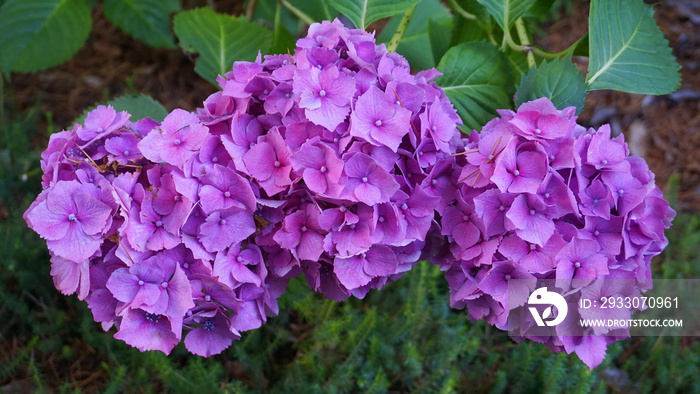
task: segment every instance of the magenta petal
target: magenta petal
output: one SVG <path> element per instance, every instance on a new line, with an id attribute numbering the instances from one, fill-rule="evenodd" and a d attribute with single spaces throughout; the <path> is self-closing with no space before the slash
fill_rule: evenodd
<path id="1" fill-rule="evenodd" d="M 127 311 L 120 324 L 120 329 L 113 337 L 122 340 L 128 344 L 137 348 L 142 351 L 147 350 L 159 350 L 167 354 L 180 342 L 177 334 L 172 331 L 171 323 L 167 317 L 163 316 L 152 316 L 141 310 L 136 309 L 132 309 Z"/>
<path id="2" fill-rule="evenodd" d="M 47 240 L 60 240 L 66 236 L 71 227 L 67 214 L 56 214 L 48 209 L 46 201 L 43 201 L 38 204 L 32 206 L 25 214 L 31 228 L 39 234 L 43 238 Z"/>
<path id="3" fill-rule="evenodd" d="M 255 232 L 255 224 L 252 215 L 248 212 L 235 212 L 223 213 L 215 212 L 206 219 L 205 223 L 201 225 L 199 239 L 207 251 L 212 252 L 220 251 L 232 245 L 242 241 Z"/>
<path id="4" fill-rule="evenodd" d="M 76 263 L 54 255 L 51 259 L 51 274 L 56 288 L 66 295 L 72 294 L 78 291 L 78 299 L 83 300 L 88 296 L 90 288 L 89 263 L 86 261 L 80 263 Z"/>
<path id="5" fill-rule="evenodd" d="M 97 252 L 104 239 L 99 238 L 94 238 L 84 233 L 79 227 L 78 223 L 73 223 L 65 238 L 58 240 L 48 240 L 47 245 L 55 254 L 72 261 L 77 262 L 82 262 L 88 259 Z"/>
<path id="6" fill-rule="evenodd" d="M 315 124 L 320 125 L 330 130 L 334 130 L 338 125 L 344 121 L 350 112 L 350 106 L 339 107 L 330 103 L 325 104 L 316 109 L 306 109 L 305 113 L 308 119 Z"/>
<path id="7" fill-rule="evenodd" d="M 256 329 L 262 326 L 263 318 L 261 315 L 257 304 L 257 300 L 252 300 L 250 301 L 246 301 L 238 312 L 231 317 L 231 325 L 238 331 L 246 331 Z"/>
<path id="8" fill-rule="evenodd" d="M 74 196 L 77 192 L 86 191 L 93 187 L 92 185 L 83 186 L 79 182 L 74 180 L 75 181 L 63 181 L 57 182 L 55 186 L 51 189 L 46 198 L 47 208 L 52 212 L 56 214 L 63 214 L 67 215 L 71 213 L 77 213 L 79 207 L 75 204 Z"/>
<path id="9" fill-rule="evenodd" d="M 76 193 L 74 197 L 78 210 L 76 216 L 86 234 L 93 235 L 103 231 L 111 212 L 111 208 L 102 202 L 83 193 Z"/>
<path id="10" fill-rule="evenodd" d="M 358 288 L 367 284 L 371 281 L 372 276 L 365 273 L 364 268 L 365 260 L 358 256 L 354 256 L 347 258 L 342 258 L 336 257 L 334 260 L 333 270 L 341 284 L 350 290 Z"/>
<path id="11" fill-rule="evenodd" d="M 398 262 L 394 253 L 389 247 L 382 245 L 374 245 L 366 254 L 366 261 L 364 264 L 364 271 L 366 274 L 374 277 L 379 276 L 387 276 L 395 273 L 398 266 Z"/>
<path id="12" fill-rule="evenodd" d="M 317 261 L 323 252 L 323 242 L 324 236 L 314 231 L 308 230 L 301 234 L 300 240 L 297 249 L 297 255 L 299 259 L 306 260 Z"/>
<path id="13" fill-rule="evenodd" d="M 243 155 L 243 161 L 246 167 L 248 174 L 259 180 L 266 180 L 272 177 L 275 169 L 274 162 L 276 156 L 272 145 L 266 142 L 262 142 L 252 147 L 250 150 Z"/>
<path id="14" fill-rule="evenodd" d="M 175 269 L 173 275 L 167 283 L 168 305 L 167 309 L 165 313 L 169 316 L 178 317 L 184 316 L 187 311 L 195 306 L 192 296 L 192 289 L 189 280 L 177 262 L 174 263 Z"/>
<path id="15" fill-rule="evenodd" d="M 189 332 L 184 341 L 186 348 L 192 353 L 200 356 L 207 357 L 220 353 L 230 346 L 234 339 L 240 338 L 229 330 L 227 322 L 223 318 L 219 317 L 211 321 L 208 321 L 203 327 L 197 328 Z M 207 325 L 210 324 L 212 328 Z"/>
<path id="16" fill-rule="evenodd" d="M 581 343 L 577 346 L 575 351 L 578 357 L 592 370 L 601 363 L 605 359 L 606 351 L 606 338 L 601 336 L 595 336 L 590 335 L 581 337 Z"/>
<path id="17" fill-rule="evenodd" d="M 145 283 L 139 286 L 136 294 L 131 301 L 130 308 L 139 308 L 148 309 L 145 307 L 151 306 L 155 304 L 159 301 L 162 291 L 160 284 L 149 283 Z"/>
<path id="18" fill-rule="evenodd" d="M 153 130 L 140 141 L 137 146 L 145 158 L 153 162 L 159 163 L 165 161 L 160 154 L 167 149 L 166 143 L 162 136 L 162 131 L 158 130 Z"/>
<path id="19" fill-rule="evenodd" d="M 231 265 L 231 269 L 230 273 L 233 278 L 242 283 L 252 283 L 257 286 L 261 286 L 261 278 L 247 267 L 239 262 L 234 261 Z"/>
<path id="20" fill-rule="evenodd" d="M 381 192 L 379 188 L 373 185 L 366 183 L 361 183 L 354 189 L 353 194 L 356 200 L 364 203 L 371 206 L 383 201 L 381 197 Z"/>
<path id="21" fill-rule="evenodd" d="M 107 282 L 106 286 L 117 300 L 124 302 L 131 302 L 139 291 L 140 287 L 138 283 L 139 279 L 130 273 L 128 268 L 119 268 L 111 274 Z"/>
<path id="22" fill-rule="evenodd" d="M 316 169 L 312 168 L 306 168 L 303 173 L 303 177 L 304 181 L 311 191 L 320 194 L 326 194 L 329 189 L 329 183 L 325 175 L 320 171 Z"/>

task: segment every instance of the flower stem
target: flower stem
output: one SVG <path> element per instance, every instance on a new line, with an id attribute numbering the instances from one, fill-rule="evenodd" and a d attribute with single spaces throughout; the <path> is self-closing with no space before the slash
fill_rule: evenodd
<path id="1" fill-rule="evenodd" d="M 476 16 L 470 13 L 465 10 L 458 4 L 456 0 L 449 0 L 449 2 L 454 11 L 464 18 L 470 20 L 476 20 L 477 18 Z"/>
<path id="2" fill-rule="evenodd" d="M 415 10 L 416 6 L 413 7 L 405 12 L 398 26 L 387 47 L 387 52 L 395 52 Z"/>
<path id="3" fill-rule="evenodd" d="M 245 17 L 250 20 L 252 20 L 256 7 L 258 0 L 249 0 L 245 13 Z"/>
<path id="4" fill-rule="evenodd" d="M 530 40 L 522 18 L 518 18 L 515 23 L 516 30 L 518 34 L 520 42 L 521 42 L 522 46 L 526 47 L 531 48 L 530 44 Z M 527 52 L 527 60 L 529 68 L 536 67 L 536 64 L 533 52 L 529 49 Z"/>
<path id="5" fill-rule="evenodd" d="M 285 0 L 279 0 L 282 5 L 289 10 L 289 11 L 303 22 L 309 25 L 310 25 L 316 22 L 309 16 L 299 9 L 292 5 L 292 4 Z"/>
<path id="6" fill-rule="evenodd" d="M 504 31 L 504 35 L 502 48 L 508 47 L 515 51 L 526 52 L 528 56 L 528 63 L 531 68 L 534 64 L 534 56 L 530 56 L 533 55 L 547 59 L 555 59 L 565 57 L 574 51 L 577 46 L 585 37 L 583 37 L 578 40 L 568 48 L 560 52 L 554 53 L 548 52 L 530 44 L 530 40 L 524 25 L 522 19 L 518 19 L 515 24 L 522 46 L 515 43 L 509 32 Z"/>

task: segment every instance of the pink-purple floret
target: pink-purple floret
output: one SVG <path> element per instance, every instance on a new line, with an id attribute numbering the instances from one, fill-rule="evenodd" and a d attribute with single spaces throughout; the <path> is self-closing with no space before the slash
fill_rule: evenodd
<path id="1" fill-rule="evenodd" d="M 276 55 L 234 64 L 232 71 L 217 79 L 222 90 L 211 95 L 194 114 L 177 108 L 160 123 L 147 118 L 131 123 L 129 114 L 102 105 L 89 113 L 83 125 L 53 135 L 42 159 L 44 189 L 24 215 L 29 226 L 48 242 L 55 286 L 65 294 L 77 293 L 106 331 L 115 325 L 116 337 L 139 349 L 169 352 L 182 340 L 189 351 L 206 357 L 223 351 L 245 331 L 257 328 L 279 312 L 278 301 L 290 279 L 303 274 L 312 289 L 337 302 L 352 296 L 360 298 L 409 271 L 418 260 L 429 258 L 446 272 L 453 308 L 467 308 L 469 316 L 505 329 L 508 311 L 520 305 L 508 305 L 508 279 L 527 279 L 515 293 L 526 297 L 540 278 L 570 279 L 574 297 L 597 286 L 596 279 L 612 277 L 636 278 L 635 291 L 651 287 L 649 260 L 666 246 L 665 231 L 673 215 L 642 158 L 630 155 L 621 135 L 611 140 L 609 127 L 587 131 L 577 125 L 573 107 L 558 111 L 546 98 L 524 104 L 516 112 L 500 111 L 501 116 L 467 137 L 459 133 L 460 120 L 444 92 L 431 81 L 440 74 L 433 69 L 412 75 L 406 59 L 374 43 L 374 36 L 361 30 L 349 30 L 337 21 L 311 25 L 308 36 L 299 40 L 294 55 Z M 627 335 L 622 331 L 599 336 L 530 338 L 557 350 L 575 351 L 590 367 L 602 362 L 606 345 Z"/>

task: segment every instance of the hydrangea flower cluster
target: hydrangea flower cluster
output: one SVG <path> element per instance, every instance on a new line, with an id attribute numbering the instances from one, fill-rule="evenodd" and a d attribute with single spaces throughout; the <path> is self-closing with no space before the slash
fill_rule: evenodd
<path id="1" fill-rule="evenodd" d="M 588 130 L 576 124 L 575 108 L 571 107 L 559 111 L 546 97 L 522 104 L 517 111 L 503 110 L 478 133 L 471 133 L 463 151 L 445 168 L 455 182 L 442 196 L 440 217 L 443 251 L 432 259 L 446 272 L 452 308 L 467 309 L 471 319 L 483 319 L 501 329 L 508 329 L 509 313 L 525 304 L 530 294 L 545 280 L 552 279 L 571 305 L 576 305 L 583 293 L 589 300 L 611 295 L 630 296 L 651 287 L 650 260 L 668 244 L 664 234 L 675 214 L 654 182 L 654 176 L 642 158 L 630 155 L 622 135 L 612 138 L 609 126 Z M 529 335 L 528 328 L 535 325 L 531 315 L 522 313 L 518 331 L 510 334 L 544 343 L 555 351 L 575 352 L 591 368 L 602 362 L 607 345 L 630 334 L 625 330 L 586 329 L 573 335 L 570 327 L 552 327 L 551 336 Z M 606 317 L 602 309 L 569 310 L 569 319 Z M 629 318 L 631 311 L 621 313 Z"/>
<path id="2" fill-rule="evenodd" d="M 204 356 L 220 353 L 245 331 L 257 328 L 278 311 L 277 300 L 291 277 L 303 274 L 313 289 L 334 300 L 363 295 L 408 271 L 419 258 L 445 181 L 439 163 L 463 146 L 456 127 L 461 122 L 446 96 L 431 80 L 440 75 L 434 69 L 411 75 L 406 59 L 375 44 L 374 36 L 361 30 L 347 30 L 338 20 L 311 25 L 308 36 L 300 40 L 294 55 L 260 57 L 254 62 L 238 62 L 219 82 L 222 90 L 211 95 L 195 114 L 176 108 L 160 124 L 148 118 L 131 123 L 129 114 L 102 105 L 88 114 L 83 125 L 52 135 L 42 160 L 44 190 L 25 213 L 26 223 L 47 241 L 52 263 L 51 273 L 58 290 L 87 301 L 95 319 L 106 329 L 117 327 L 115 337 L 142 350 L 160 350 L 168 354 L 181 339 L 190 352 Z"/>
<path id="3" fill-rule="evenodd" d="M 651 287 L 650 260 L 668 244 L 664 234 L 674 215 L 642 158 L 630 155 L 622 135 L 612 139 L 608 125 L 591 131 L 577 125 L 574 108 L 559 110 L 546 98 L 522 104 L 516 112 L 507 110 L 464 140 L 456 128 L 462 123 L 442 90 L 432 81 L 441 74 L 432 69 L 412 75 L 406 59 L 375 43 L 373 34 L 345 28 L 338 20 L 310 25 L 308 36 L 299 40 L 294 54 L 259 57 L 254 62 L 235 62 L 232 71 L 218 78 L 221 90 L 211 95 L 195 113 L 175 109 L 160 124 L 148 118 L 132 122 L 129 114 L 102 105 L 88 114 L 83 125 L 52 135 L 41 162 L 44 189 L 25 213 L 25 221 L 46 241 L 51 254 L 51 274 L 57 289 L 85 301 L 105 330 L 116 327 L 115 337 L 142 350 L 171 351 L 181 340 L 193 354 L 208 356 L 222 352 L 244 331 L 257 328 L 279 311 L 277 302 L 290 278 L 303 274 L 312 289 L 331 299 L 361 298 L 411 269 L 421 256 L 428 256 L 446 272 L 451 305 L 504 330 L 541 281 L 553 279 L 571 305 L 581 297 L 630 296 Z M 531 334 L 532 316 L 522 313 L 516 336 L 542 342 L 555 351 L 575 352 L 591 368 L 603 360 L 607 345 L 630 334 L 626 330 L 579 329 L 562 324 L 545 336 Z M 599 308 L 568 312 L 582 318 L 606 318 Z"/>
<path id="4" fill-rule="evenodd" d="M 111 107 L 101 106 L 87 114 L 84 125 L 52 135 L 47 149 L 42 155 L 43 191 L 25 213 L 26 222 L 46 241 L 51 254 L 51 271 L 56 287 L 65 294 L 77 293 L 79 299 L 86 300 L 95 318 L 104 328 L 117 327 L 115 337 L 142 350 L 160 350 L 167 353 L 184 338 L 185 347 L 193 353 L 206 356 L 221 352 L 245 331 L 259 327 L 269 316 L 278 313 L 277 299 L 283 292 L 289 276 L 270 273 L 259 249 L 252 241 L 257 229 L 254 214 L 257 210 L 258 187 L 225 166 L 217 165 L 217 139 L 199 120 L 196 114 L 174 109 L 160 124 L 148 118 L 132 123 L 127 112 L 117 112 Z"/>
<path id="5" fill-rule="evenodd" d="M 361 298 L 372 288 L 378 288 L 411 268 L 419 258 L 438 203 L 443 181 L 437 164 L 463 146 L 456 126 L 462 123 L 444 93 L 431 80 L 440 75 L 435 69 L 412 75 L 407 60 L 395 53 L 387 53 L 384 45 L 376 45 L 373 35 L 361 30 L 349 30 L 336 20 L 311 25 L 307 37 L 299 40 L 294 55 L 267 56 L 254 62 L 236 62 L 232 71 L 217 80 L 222 90 L 210 96 L 198 112 L 201 121 L 209 128 L 221 166 L 260 187 L 259 218 L 264 224 L 262 231 L 255 236 L 255 243 L 263 252 L 273 273 L 285 276 L 292 268 L 301 268 L 311 288 L 334 300 L 343 300 L 351 295 Z M 205 169 L 193 168 L 191 172 L 197 178 Z"/>

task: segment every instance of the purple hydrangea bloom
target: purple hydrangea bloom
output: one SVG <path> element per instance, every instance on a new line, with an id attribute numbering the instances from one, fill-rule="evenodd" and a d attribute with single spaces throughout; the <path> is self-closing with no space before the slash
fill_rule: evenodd
<path id="1" fill-rule="evenodd" d="M 282 293 L 288 279 L 299 272 L 291 269 L 278 276 L 270 273 L 256 245 L 248 245 L 243 252 L 257 250 L 258 258 L 251 258 L 239 269 L 228 267 L 228 277 L 220 282 L 215 278 L 227 269 L 216 261 L 238 253 L 237 246 L 251 242 L 256 229 L 255 213 L 259 211 L 260 186 L 238 169 L 222 138 L 230 126 L 217 135 L 195 115 L 181 110 L 172 112 L 161 125 L 147 118 L 131 124 L 127 116 L 104 107 L 89 114 L 87 128 L 79 125 L 55 135 L 42 157 L 44 190 L 25 213 L 26 222 L 46 240 L 52 257 L 51 273 L 57 288 L 65 294 L 75 293 L 87 301 L 95 319 L 106 330 L 116 326 L 115 337 L 142 350 L 160 350 L 168 354 L 188 331 L 185 346 L 194 353 L 206 356 L 219 353 L 240 337 L 239 330 L 259 326 L 278 311 L 276 300 Z"/>
<path id="2" fill-rule="evenodd" d="M 412 75 L 408 64 L 399 54 L 387 53 L 384 46 L 375 44 L 373 34 L 347 29 L 338 21 L 310 25 L 307 37 L 300 39 L 293 55 L 264 56 L 251 63 L 237 62 L 231 71 L 218 80 L 224 93 L 212 95 L 198 112 L 201 121 L 220 138 L 237 171 L 253 186 L 259 209 L 253 213 L 258 231 L 249 236 L 262 252 L 264 262 L 270 260 L 270 272 L 304 274 L 312 288 L 333 299 L 340 300 L 352 295 L 362 297 L 370 290 L 397 278 L 417 261 L 434 219 L 435 211 L 445 190 L 453 192 L 455 180 L 445 172 L 451 168 L 441 164 L 463 146 L 456 128 L 461 122 L 446 96 L 431 80 L 440 75 L 434 71 Z M 188 245 L 194 243 L 193 234 L 206 251 L 218 254 L 214 269 L 233 285 L 246 271 L 234 271 L 229 258 L 221 257 L 225 251 L 210 245 L 208 232 L 193 233 L 185 223 L 183 239 Z M 203 199 L 210 191 L 218 199 L 223 188 L 202 187 L 199 193 L 205 213 L 211 204 Z M 209 229 L 211 219 L 205 219 L 200 228 Z M 245 315 L 261 315 L 246 306 Z M 232 103 L 226 97 L 246 101 Z"/>
<path id="3" fill-rule="evenodd" d="M 46 239 L 52 256 L 52 274 L 58 290 L 86 299 L 94 317 L 106 330 L 116 326 L 116 337 L 140 349 L 168 352 L 184 338 L 185 348 L 204 357 L 222 352 L 245 331 L 258 328 L 279 311 L 277 302 L 290 278 L 304 274 L 312 288 L 337 301 L 353 295 L 360 298 L 410 269 L 420 257 L 443 192 L 455 193 L 449 165 L 441 164 L 464 145 L 456 128 L 461 122 L 444 93 L 431 81 L 440 74 L 434 70 L 413 75 L 406 60 L 376 44 L 373 35 L 360 30 L 348 30 L 338 20 L 312 25 L 293 54 L 259 57 L 253 62 L 235 62 L 231 71 L 217 79 L 222 90 L 211 95 L 195 113 L 176 108 L 160 123 L 147 118 L 130 123 L 129 114 L 101 106 L 89 113 L 84 124 L 53 135 L 42 157 L 42 183 L 45 189 L 24 215 L 28 224 Z"/>
<path id="4" fill-rule="evenodd" d="M 472 319 L 484 319 L 502 329 L 508 329 L 508 318 L 520 316 L 518 336 L 547 343 L 555 351 L 575 352 L 591 369 L 603 361 L 607 345 L 629 335 L 625 330 L 579 330 L 577 337 L 570 336 L 575 328 L 562 323 L 549 339 L 529 335 L 527 330 L 535 324 L 523 304 L 533 289 L 522 284 L 542 279 L 556 279 L 557 286 L 575 303 L 582 293 L 592 298 L 617 294 L 630 294 L 650 287 L 650 259 L 662 251 L 667 243 L 664 233 L 675 213 L 663 199 L 643 159 L 630 155 L 622 136 L 611 138 L 609 126 L 587 130 L 577 125 L 573 107 L 558 111 L 547 98 L 522 104 L 517 111 L 499 111 L 501 117 L 490 121 L 479 134 L 473 132 L 465 142 L 464 152 L 442 165 L 438 163 L 444 178 L 458 177 L 456 193 L 437 193 L 444 208 L 439 219 L 445 248 L 432 259 L 445 272 L 451 291 L 450 304 L 456 308 L 467 308 Z M 630 277 L 624 289 L 617 289 L 613 278 Z M 603 316 L 599 311 L 580 310 L 580 316 L 593 318 Z M 528 277 L 528 281 L 517 281 L 517 287 L 508 286 L 508 280 Z M 579 311 L 573 311 L 567 319 L 578 321 Z M 611 319 L 628 317 L 630 311 L 625 310 Z"/>
<path id="5" fill-rule="evenodd" d="M 375 43 L 373 34 L 345 28 L 339 20 L 311 25 L 293 54 L 259 57 L 253 62 L 235 62 L 231 71 L 217 79 L 222 90 L 211 95 L 195 113 L 174 109 L 161 124 L 150 119 L 129 122 L 129 114 L 102 106 L 91 112 L 83 125 L 53 135 L 42 157 L 43 191 L 25 214 L 26 223 L 46 240 L 52 257 L 51 273 L 58 290 L 86 299 L 94 317 L 106 331 L 115 326 L 116 337 L 140 349 L 169 352 L 182 340 L 189 351 L 205 357 L 221 353 L 246 331 L 258 328 L 279 311 L 278 300 L 290 279 L 303 274 L 312 289 L 337 302 L 351 296 L 362 298 L 411 269 L 422 255 L 438 249 L 432 260 L 444 270 L 451 290 L 450 306 L 467 309 L 470 319 L 480 319 L 505 330 L 511 313 L 518 313 L 539 279 L 554 278 L 567 285 L 567 298 L 629 294 L 650 287 L 650 260 L 668 244 L 663 234 L 674 216 L 642 158 L 631 156 L 622 136 L 611 138 L 609 126 L 587 131 L 577 125 L 574 108 L 559 110 L 546 98 L 522 104 L 517 111 L 503 110 L 478 133 L 462 138 L 456 127 L 462 123 L 442 90 L 432 80 L 441 74 L 433 69 L 412 75 L 407 60 Z M 522 337 L 546 342 L 551 349 L 577 353 L 591 368 L 602 361 L 607 345 L 628 335 L 623 329 L 604 332 L 583 331 L 575 338 L 557 334 L 543 339 L 527 335 L 533 321 L 524 320 Z M 632 278 L 632 286 L 606 286 L 607 278 Z M 576 311 L 572 316 L 597 316 L 598 311 Z"/>

